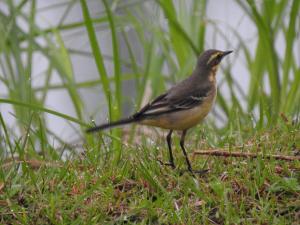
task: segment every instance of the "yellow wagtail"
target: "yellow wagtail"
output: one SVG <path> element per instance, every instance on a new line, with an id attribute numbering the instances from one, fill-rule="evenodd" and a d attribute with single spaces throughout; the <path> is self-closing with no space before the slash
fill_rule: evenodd
<path id="1" fill-rule="evenodd" d="M 172 168 L 175 168 L 171 144 L 171 137 L 173 130 L 178 130 L 182 131 L 180 143 L 189 171 L 193 174 L 193 171 L 184 146 L 185 137 L 188 129 L 196 125 L 204 119 L 211 109 L 217 94 L 216 77 L 218 66 L 224 57 L 233 51 L 208 50 L 202 53 L 198 59 L 196 67 L 191 76 L 171 88 L 163 94 L 154 99 L 154 100 L 146 105 L 139 111 L 127 118 L 93 127 L 87 130 L 87 132 L 93 132 L 102 130 L 116 126 L 132 123 L 147 125 L 164 128 L 170 130 L 166 138 L 169 151 L 169 164 Z"/>

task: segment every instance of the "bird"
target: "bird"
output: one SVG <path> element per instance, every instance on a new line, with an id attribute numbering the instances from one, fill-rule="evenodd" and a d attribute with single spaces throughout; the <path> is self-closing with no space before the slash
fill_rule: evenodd
<path id="1" fill-rule="evenodd" d="M 233 52 L 232 50 L 228 51 L 222 51 L 214 49 L 210 49 L 205 51 L 199 56 L 194 70 L 190 76 L 178 83 L 162 94 L 157 97 L 131 116 L 120 120 L 107 123 L 87 129 L 88 133 L 99 131 L 118 126 L 135 123 L 136 124 L 152 126 L 169 130 L 166 138 L 169 154 L 169 162 L 164 164 L 172 167 L 174 169 L 176 168 L 172 151 L 172 137 L 173 131 L 180 131 L 181 133 L 180 144 L 187 166 L 188 171 L 192 173 L 197 172 L 197 171 L 193 169 L 184 145 L 187 132 L 187 130 L 202 122 L 211 110 L 216 98 L 217 92 L 216 74 L 220 63 L 224 58 L 226 56 Z"/>

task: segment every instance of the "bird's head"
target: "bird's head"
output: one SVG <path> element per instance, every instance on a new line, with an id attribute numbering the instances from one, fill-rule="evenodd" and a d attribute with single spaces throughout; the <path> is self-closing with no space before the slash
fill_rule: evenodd
<path id="1" fill-rule="evenodd" d="M 198 61 L 198 67 L 203 68 L 205 68 L 209 70 L 216 68 L 220 63 L 224 57 L 233 52 L 234 51 L 223 51 L 212 49 L 204 52 L 199 56 Z"/>

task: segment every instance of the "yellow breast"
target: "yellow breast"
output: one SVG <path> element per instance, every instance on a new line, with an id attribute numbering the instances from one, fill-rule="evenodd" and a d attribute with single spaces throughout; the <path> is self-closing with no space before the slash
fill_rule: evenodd
<path id="1" fill-rule="evenodd" d="M 189 109 L 161 115 L 154 118 L 149 119 L 141 121 L 140 123 L 146 125 L 154 126 L 163 128 L 167 129 L 178 130 L 185 130 L 190 128 L 196 125 L 202 121 L 207 115 L 211 109 L 213 105 L 216 95 L 216 91 L 215 91 L 209 95 L 203 102 L 202 104 L 193 108 Z"/>

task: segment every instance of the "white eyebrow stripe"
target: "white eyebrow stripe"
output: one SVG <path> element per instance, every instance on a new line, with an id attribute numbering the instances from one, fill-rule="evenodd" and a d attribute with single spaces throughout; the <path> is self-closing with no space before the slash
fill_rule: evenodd
<path id="1" fill-rule="evenodd" d="M 215 54 L 211 55 L 207 63 L 208 64 L 215 58 L 220 55 L 220 52 L 216 52 L 218 53 L 213 53 Z"/>

